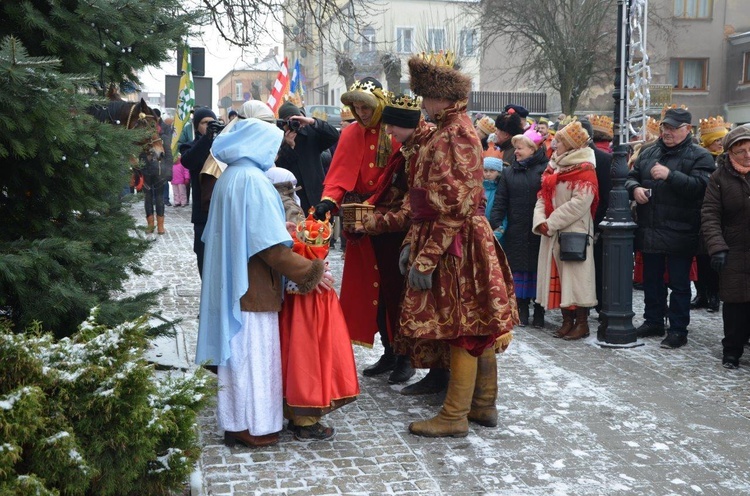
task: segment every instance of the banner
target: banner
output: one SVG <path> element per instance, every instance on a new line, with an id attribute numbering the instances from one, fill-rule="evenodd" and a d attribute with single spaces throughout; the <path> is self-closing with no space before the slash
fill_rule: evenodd
<path id="1" fill-rule="evenodd" d="M 192 75 L 191 54 L 190 48 L 186 46 L 183 50 L 183 58 L 181 68 L 181 75 L 176 106 L 176 114 L 174 120 L 174 135 L 172 141 L 172 153 L 176 160 L 178 152 L 178 141 L 185 126 L 192 126 L 191 117 L 190 112 L 194 109 L 195 103 L 195 95 L 194 84 Z M 191 131 L 191 136 L 194 136 Z"/>
<path id="2" fill-rule="evenodd" d="M 272 88 L 271 94 L 268 99 L 267 103 L 276 116 L 278 114 L 278 110 L 283 102 L 283 98 L 289 91 L 289 82 L 288 61 L 286 57 L 284 59 L 276 80 Z"/>
<path id="3" fill-rule="evenodd" d="M 304 87 L 302 83 L 302 77 L 300 63 L 298 58 L 295 63 L 290 84 L 290 93 L 298 96 L 301 102 L 304 98 Z"/>

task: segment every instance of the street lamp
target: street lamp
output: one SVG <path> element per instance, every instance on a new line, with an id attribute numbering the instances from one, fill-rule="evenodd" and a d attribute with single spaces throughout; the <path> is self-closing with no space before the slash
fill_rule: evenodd
<path id="1" fill-rule="evenodd" d="M 627 163 L 628 147 L 627 140 L 629 124 L 627 120 L 628 63 L 630 35 L 630 14 L 631 0 L 617 0 L 618 12 L 616 67 L 614 91 L 614 129 L 612 173 L 612 188 L 610 192 L 609 203 L 604 219 L 600 224 L 603 239 L 602 318 L 597 334 L 598 344 L 603 347 L 629 348 L 641 345 L 638 341 L 636 331 L 632 322 L 634 314 L 632 309 L 633 283 L 633 242 L 635 226 L 629 206 L 629 195 L 624 186 L 628 170 Z"/>

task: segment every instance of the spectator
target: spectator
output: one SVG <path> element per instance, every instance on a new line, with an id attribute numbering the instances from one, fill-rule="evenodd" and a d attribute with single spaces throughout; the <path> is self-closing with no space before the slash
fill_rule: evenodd
<path id="1" fill-rule="evenodd" d="M 723 138 L 724 152 L 717 158 L 717 169 L 710 177 L 702 209 L 702 231 L 708 253 L 711 257 L 711 267 L 720 274 L 719 290 L 723 306 L 722 314 L 724 329 L 722 365 L 726 368 L 736 369 L 750 335 L 750 239 L 750 205 L 747 200 L 748 194 L 748 174 L 750 170 L 750 127 L 738 126 Z"/>
<path id="2" fill-rule="evenodd" d="M 515 105 L 507 105 L 502 113 L 495 120 L 497 143 L 503 155 L 502 159 L 506 167 L 510 165 L 513 161 L 514 155 L 514 149 L 511 140 L 513 136 L 523 134 L 526 126 L 525 118 L 528 116 L 528 112 L 525 108 Z"/>
<path id="3" fill-rule="evenodd" d="M 674 349 L 686 345 L 690 318 L 690 267 L 694 256 L 698 251 L 701 206 L 709 176 L 715 168 L 713 158 L 706 150 L 692 142 L 691 113 L 681 108 L 670 108 L 661 123 L 661 136 L 652 146 L 641 149 L 639 156 L 630 171 L 625 185 L 632 199 L 636 201 L 637 225 L 635 246 L 642 251 L 644 298 L 645 305 L 644 322 L 637 330 L 638 337 L 661 336 L 665 334 L 664 316 L 668 318 L 670 326 L 668 336 L 660 343 L 663 348 Z M 670 300 L 667 307 L 664 275 L 666 268 L 669 274 Z"/>
<path id="4" fill-rule="evenodd" d="M 187 200 L 186 191 L 190 184 L 190 174 L 188 170 L 182 166 L 179 156 L 177 160 L 174 164 L 172 170 L 172 185 L 175 201 L 174 206 L 176 207 L 187 206 Z"/>
<path id="5" fill-rule="evenodd" d="M 165 218 L 164 199 L 163 193 L 165 186 L 168 190 L 168 183 L 172 178 L 171 134 L 166 127 L 159 125 L 159 133 L 164 149 L 164 156 L 158 157 L 150 153 L 142 152 L 139 157 L 143 177 L 144 205 L 147 218 L 147 225 L 146 232 L 151 234 L 154 230 L 154 212 L 156 213 L 157 229 L 158 234 L 162 235 L 166 233 L 164 225 Z"/>
<path id="6" fill-rule="evenodd" d="M 496 132 L 495 122 L 488 116 L 484 116 L 476 121 L 475 125 L 475 129 L 480 140 L 482 144 L 483 150 L 488 150 L 488 137 L 492 134 Z"/>

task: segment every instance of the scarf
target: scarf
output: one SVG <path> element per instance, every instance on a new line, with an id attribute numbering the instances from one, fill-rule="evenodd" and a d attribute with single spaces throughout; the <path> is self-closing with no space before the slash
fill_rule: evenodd
<path id="1" fill-rule="evenodd" d="M 731 154 L 732 153 L 727 153 L 727 155 L 733 168 L 741 175 L 744 176 L 749 172 L 750 172 L 750 166 L 744 166 L 740 164 L 735 160 Z"/>
<path id="2" fill-rule="evenodd" d="M 567 188 L 573 190 L 590 191 L 595 195 L 589 210 L 594 218 L 599 201 L 598 183 L 595 168 L 593 164 L 594 155 L 592 149 L 586 147 L 567 152 L 559 157 L 555 152 L 550 163 L 542 175 L 542 185 L 537 197 L 544 199 L 545 214 L 548 218 L 554 210 L 553 201 L 557 184 L 561 182 L 567 183 Z"/>

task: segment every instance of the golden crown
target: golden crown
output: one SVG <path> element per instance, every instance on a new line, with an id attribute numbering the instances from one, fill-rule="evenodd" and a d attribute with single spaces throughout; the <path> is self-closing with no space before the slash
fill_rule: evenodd
<path id="1" fill-rule="evenodd" d="M 351 110 L 348 106 L 344 105 L 346 106 L 341 107 L 340 116 L 342 121 L 354 120 L 354 116 Z"/>
<path id="2" fill-rule="evenodd" d="M 441 50 L 436 53 L 432 50 L 429 54 L 425 52 L 421 52 L 418 56 L 426 62 L 432 65 L 453 68 L 456 60 L 455 53 L 451 51 L 445 51 Z"/>
<path id="3" fill-rule="evenodd" d="M 319 246 L 328 244 L 332 233 L 330 222 L 330 213 L 326 213 L 326 219 L 322 221 L 315 219 L 313 215 L 313 208 L 307 218 L 297 224 L 296 232 L 296 236 L 298 240 L 306 244 Z"/>
<path id="4" fill-rule="evenodd" d="M 646 133 L 654 139 L 660 135 L 659 121 L 658 121 L 652 117 L 648 117 L 646 124 Z M 648 135 L 643 139 L 649 140 Z"/>
<path id="5" fill-rule="evenodd" d="M 666 113 L 668 110 L 680 108 L 684 110 L 688 110 L 688 107 L 684 105 L 677 106 L 677 104 L 673 104 L 671 105 L 665 105 L 662 110 L 661 113 L 661 119 L 662 121 L 665 117 Z"/>
<path id="6" fill-rule="evenodd" d="M 421 111 L 422 97 L 413 97 L 401 94 L 397 95 L 389 91 L 386 97 L 386 105 L 390 107 L 406 110 L 415 111 Z"/>
<path id="7" fill-rule="evenodd" d="M 614 126 L 612 118 L 606 115 L 592 115 L 590 120 L 593 130 L 598 131 L 611 136 L 613 133 Z"/>
<path id="8" fill-rule="evenodd" d="M 701 135 L 726 131 L 729 126 L 724 120 L 722 116 L 715 117 L 710 117 L 706 119 L 700 119 L 700 129 Z"/>

